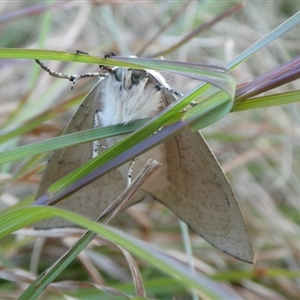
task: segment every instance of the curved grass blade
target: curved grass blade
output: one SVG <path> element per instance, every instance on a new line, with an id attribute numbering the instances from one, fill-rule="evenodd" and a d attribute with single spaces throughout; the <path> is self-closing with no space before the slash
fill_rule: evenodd
<path id="1" fill-rule="evenodd" d="M 0 48 L 0 58 L 19 58 L 32 59 L 47 60 L 70 61 L 82 63 L 104 65 L 133 68 L 151 69 L 160 71 L 181 72 L 188 75 L 194 76 L 199 75 L 201 79 L 205 78 L 205 81 L 215 81 L 211 84 L 217 85 L 219 80 L 224 83 L 228 78 L 228 72 L 230 73 L 226 68 L 214 66 L 210 66 L 203 64 L 172 61 L 162 60 L 146 59 L 131 57 L 114 56 L 110 57 L 101 56 L 85 55 L 60 51 L 43 50 L 33 49 L 28 49 Z"/>

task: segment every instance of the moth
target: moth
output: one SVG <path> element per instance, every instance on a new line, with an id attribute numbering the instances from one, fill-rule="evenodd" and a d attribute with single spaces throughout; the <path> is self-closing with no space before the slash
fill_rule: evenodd
<path id="1" fill-rule="evenodd" d="M 178 135 L 138 157 L 133 167 L 132 174 L 133 179 L 149 158 L 155 159 L 163 165 L 153 174 L 146 181 L 130 200 L 128 206 L 139 202 L 149 195 L 173 211 L 176 215 L 209 243 L 224 252 L 236 258 L 249 263 L 253 263 L 253 250 L 243 215 L 233 191 L 219 163 L 200 132 L 192 132 L 185 130 Z M 106 73 L 88 94 L 69 123 L 64 132 L 66 134 L 93 128 L 127 123 L 139 119 L 152 117 L 176 100 L 176 97 L 160 73 L 149 70 L 114 67 L 108 68 Z M 129 165 L 128 163 L 114 170 L 73 194 L 66 201 L 58 202 L 56 206 L 76 212 L 95 220 L 126 187 Z M 95 151 L 99 154 L 120 140 L 123 136 L 117 136 L 95 142 L 87 143 L 55 151 L 52 155 L 43 175 L 37 194 L 37 198 L 45 194 L 51 184 L 74 170 L 92 158 Z M 64 219 L 54 218 L 37 223 L 34 228 L 40 229 L 73 226 Z M 97 143 L 103 146 L 97 148 Z"/>

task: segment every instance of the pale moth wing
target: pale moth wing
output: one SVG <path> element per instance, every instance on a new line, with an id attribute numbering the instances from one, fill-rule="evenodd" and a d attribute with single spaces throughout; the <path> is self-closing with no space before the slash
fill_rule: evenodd
<path id="1" fill-rule="evenodd" d="M 143 185 L 131 199 L 129 205 L 139 202 L 146 196 L 150 195 L 173 211 L 175 214 L 212 245 L 230 255 L 247 262 L 253 262 L 253 252 L 250 239 L 243 216 L 236 198 L 217 160 L 200 133 L 185 130 L 174 138 L 138 157 L 134 166 L 132 175 L 133 179 L 149 158 L 154 158 L 163 164 Z M 64 133 L 68 133 L 93 128 L 95 122 L 100 126 L 116 125 L 147 117 L 152 117 L 175 100 L 175 96 L 169 91 L 157 90 L 156 85 L 167 86 L 163 77 L 158 72 L 120 68 L 114 68 L 112 72 L 99 82 L 87 96 L 66 129 Z M 63 208 L 75 211 L 95 220 L 121 192 L 126 186 L 128 167 L 128 163 L 95 181 L 57 205 Z M 55 151 L 44 173 L 37 197 L 42 196 L 52 183 L 75 169 L 92 158 L 93 146 L 92 142 L 78 146 Z M 51 228 L 75 225 L 56 218 L 37 223 L 36 228 Z M 123 137 L 113 137 L 98 142 L 108 148 Z M 99 148 L 99 154 L 104 149 Z"/>
<path id="2" fill-rule="evenodd" d="M 96 219 L 100 214 L 110 203 L 114 199 L 125 189 L 126 183 L 123 179 L 123 175 L 116 169 L 105 176 L 98 179 L 69 197 L 69 198 L 56 204 L 55 206 L 66 209 L 72 210 L 92 219 Z M 37 199 L 46 193 L 51 184 L 73 171 L 91 159 L 93 155 L 93 143 L 86 143 L 59 150 L 53 152 L 42 177 L 36 197 Z M 99 98 L 99 93 L 102 82 L 100 80 L 88 94 L 65 129 L 63 134 L 71 133 L 89 129 L 94 127 L 95 112 L 101 108 L 101 101 L 94 101 Z M 48 228 L 55 228 L 75 225 L 62 218 L 51 218 L 35 224 L 34 227 L 39 229 Z M 105 150 L 101 147 L 97 150 L 101 152 Z M 111 188 L 112 184 L 114 188 Z"/>

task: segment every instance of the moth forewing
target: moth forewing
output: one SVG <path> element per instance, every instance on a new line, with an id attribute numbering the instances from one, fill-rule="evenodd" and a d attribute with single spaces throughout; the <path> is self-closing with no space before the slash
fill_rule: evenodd
<path id="1" fill-rule="evenodd" d="M 142 200 L 148 194 L 168 207 L 180 218 L 211 244 L 221 250 L 239 259 L 249 262 L 253 262 L 253 252 L 250 240 L 241 210 L 228 182 L 226 177 L 213 154 L 200 133 L 195 133 L 185 130 L 177 136 L 152 149 L 137 158 L 132 173 L 133 179 L 148 159 L 156 159 L 162 165 L 142 186 L 133 196 L 129 203 L 131 205 Z M 99 82 L 87 96 L 66 129 L 65 134 L 94 127 L 95 121 L 100 126 L 123 124 L 139 119 L 154 116 L 176 99 L 173 94 L 164 89 L 157 89 L 157 85 L 168 87 L 163 77 L 158 73 L 153 71 L 137 70 L 121 68 L 114 68 L 112 72 Z M 69 197 L 66 201 L 59 203 L 59 206 L 82 214 L 93 219 L 97 218 L 122 191 L 126 185 L 128 170 L 128 163 L 95 181 Z M 75 169 L 90 159 L 93 151 L 93 142 L 61 150 L 55 151 L 46 169 L 37 196 L 43 195 L 52 183 Z M 37 224 L 35 228 L 49 228 L 67 226 L 72 225 L 61 219 L 51 219 Z M 110 147 L 123 137 L 119 136 L 99 141 L 103 146 Z M 99 148 L 99 153 L 104 150 Z"/>
<path id="2" fill-rule="evenodd" d="M 114 170 L 109 175 L 100 178 L 72 195 L 67 199 L 56 204 L 57 207 L 72 210 L 92 219 L 96 219 L 99 215 L 110 203 L 110 198 L 116 198 L 124 189 L 126 185 L 121 174 L 118 170 Z M 54 151 L 43 174 L 36 197 L 38 198 L 45 194 L 50 186 L 55 182 L 76 169 L 91 159 L 94 151 L 93 143 L 86 143 Z M 101 106 L 101 101 L 98 101 L 101 96 L 102 85 L 104 79 L 101 79 L 87 95 L 67 126 L 63 134 L 65 134 L 93 128 L 95 120 L 95 113 L 103 108 Z M 75 225 L 61 218 L 51 218 L 35 224 L 34 228 L 53 228 L 71 226 Z M 104 149 L 99 147 L 97 152 L 101 153 Z M 114 188 L 110 189 L 113 183 Z"/>

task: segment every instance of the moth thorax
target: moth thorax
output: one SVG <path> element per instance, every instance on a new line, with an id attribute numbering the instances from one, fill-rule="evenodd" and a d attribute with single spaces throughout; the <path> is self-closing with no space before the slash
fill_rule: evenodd
<path id="1" fill-rule="evenodd" d="M 144 70 L 135 70 L 123 68 L 120 68 L 116 70 L 105 79 L 106 83 L 103 85 L 102 98 L 103 109 L 101 115 L 101 122 L 103 126 L 106 126 L 120 124 L 126 124 L 132 121 L 144 118 L 152 117 L 164 108 L 161 91 L 157 90 L 156 85 L 157 80 L 151 74 Z"/>

